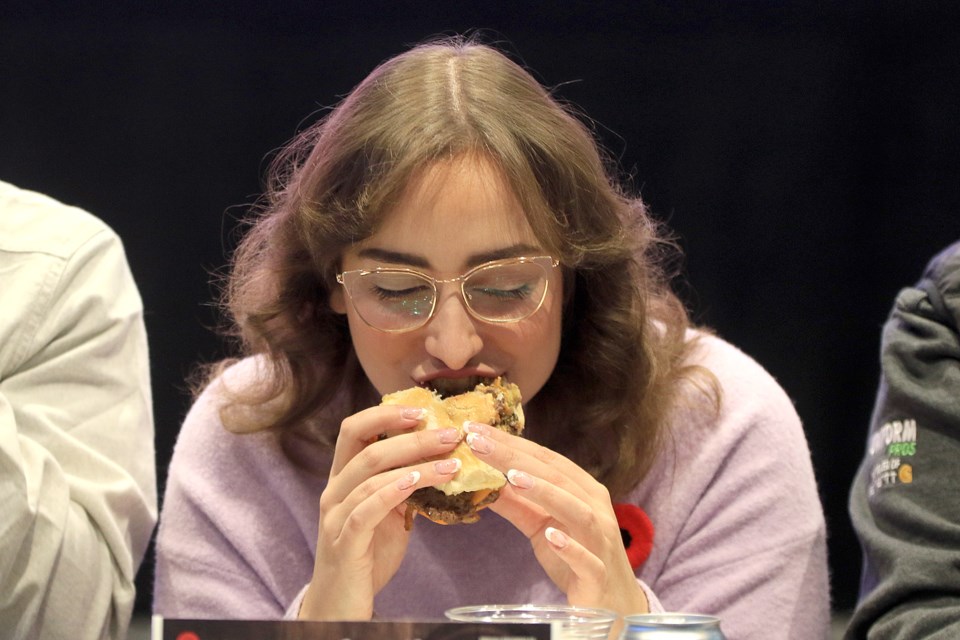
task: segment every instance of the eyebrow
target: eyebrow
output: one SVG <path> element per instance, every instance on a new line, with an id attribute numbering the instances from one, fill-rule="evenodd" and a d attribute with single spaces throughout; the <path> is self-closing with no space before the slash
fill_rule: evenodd
<path id="1" fill-rule="evenodd" d="M 367 247 L 358 252 L 358 257 L 371 259 L 394 264 L 400 264 L 423 269 L 431 267 L 429 261 L 421 255 L 392 251 L 375 247 Z M 471 268 L 488 262 L 533 254 L 539 255 L 544 249 L 524 243 L 519 243 L 510 246 L 486 252 L 474 254 L 468 257 L 466 266 Z"/>

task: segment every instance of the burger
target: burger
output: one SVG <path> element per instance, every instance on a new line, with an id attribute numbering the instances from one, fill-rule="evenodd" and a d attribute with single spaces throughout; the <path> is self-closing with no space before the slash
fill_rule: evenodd
<path id="1" fill-rule="evenodd" d="M 421 407 L 427 410 L 417 429 L 457 428 L 462 434 L 464 422 L 468 420 L 489 425 L 515 435 L 520 435 L 525 425 L 519 388 L 500 377 L 477 384 L 473 390 L 443 398 L 437 391 L 423 387 L 414 387 L 383 396 L 382 404 Z M 439 524 L 473 523 L 479 520 L 479 511 L 495 501 L 506 481 L 504 474 L 476 457 L 465 442 L 461 441 L 448 457 L 460 458 L 461 468 L 451 480 L 435 487 L 426 487 L 416 490 L 406 501 L 405 527 L 409 530 L 416 515 L 420 514 Z"/>

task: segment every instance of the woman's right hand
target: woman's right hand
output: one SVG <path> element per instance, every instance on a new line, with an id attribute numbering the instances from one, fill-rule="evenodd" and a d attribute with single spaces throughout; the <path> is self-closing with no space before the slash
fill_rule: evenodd
<path id="1" fill-rule="evenodd" d="M 373 613 L 373 598 L 399 570 L 410 536 L 404 525 L 405 501 L 416 489 L 445 483 L 459 470 L 460 460 L 443 457 L 453 450 L 462 436 L 456 428 L 413 431 L 422 416 L 421 409 L 394 405 L 381 405 L 364 410 L 345 419 L 341 424 L 328 483 L 320 498 L 320 517 L 313 575 L 300 608 L 299 618 L 321 620 L 369 620 Z M 378 439 L 387 432 L 398 434 L 386 439 Z"/>

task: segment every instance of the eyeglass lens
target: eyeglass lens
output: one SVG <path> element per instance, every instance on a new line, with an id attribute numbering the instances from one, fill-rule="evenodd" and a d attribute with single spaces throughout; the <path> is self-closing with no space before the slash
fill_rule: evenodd
<path id="1" fill-rule="evenodd" d="M 350 286 L 350 294 L 360 316 L 370 325 L 386 330 L 408 329 L 421 325 L 429 319 L 436 302 L 436 288 L 432 281 L 418 274 L 401 271 L 379 271 L 360 274 Z M 547 283 L 547 272 L 541 265 L 530 261 L 487 266 L 477 270 L 463 281 L 462 288 L 467 305 L 476 316 L 492 322 L 508 322 L 520 320 L 535 312 L 543 301 Z"/>

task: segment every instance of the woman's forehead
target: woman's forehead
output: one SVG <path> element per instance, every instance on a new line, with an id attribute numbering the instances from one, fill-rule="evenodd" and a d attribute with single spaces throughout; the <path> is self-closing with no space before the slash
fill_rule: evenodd
<path id="1" fill-rule="evenodd" d="M 377 232 L 360 244 L 381 243 L 385 242 L 410 246 L 427 243 L 456 243 L 465 245 L 538 244 L 522 205 L 501 170 L 491 161 L 476 153 L 436 162 L 416 172 L 393 206 L 386 210 Z"/>

